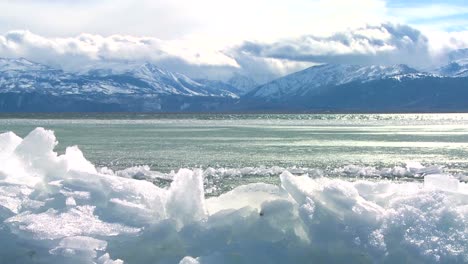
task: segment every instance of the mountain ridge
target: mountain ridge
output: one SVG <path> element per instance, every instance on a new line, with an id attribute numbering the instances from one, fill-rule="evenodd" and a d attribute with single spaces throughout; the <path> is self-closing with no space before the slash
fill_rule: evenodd
<path id="1" fill-rule="evenodd" d="M 369 65 L 371 66 L 353 65 L 325 64 L 317 66 L 313 66 L 302 71 L 288 75 L 256 88 L 241 98 L 242 104 L 252 111 L 263 109 L 279 111 L 346 112 L 393 112 L 468 111 L 468 79 L 464 76 L 456 76 L 445 74 L 441 72 L 432 73 L 419 71 L 403 64 L 387 66 Z"/>
<path id="2" fill-rule="evenodd" d="M 97 69 L 84 73 L 71 73 L 67 72 L 23 59 L 0 59 L 0 92 L 48 92 L 55 95 L 66 94 L 91 93 L 114 94 L 164 94 L 190 96 L 216 96 L 237 98 L 238 95 L 228 90 L 222 88 L 216 89 L 209 87 L 197 82 L 182 74 L 169 72 L 149 63 L 144 63 L 136 68 L 119 73 Z"/>
<path id="3" fill-rule="evenodd" d="M 220 112 L 265 111 L 316 111 L 320 112 L 335 111 L 373 112 L 390 111 L 455 111 L 459 110 L 468 111 L 468 100 L 460 100 L 468 97 L 468 78 L 460 73 L 462 64 L 468 68 L 468 60 L 461 58 L 432 73 L 420 71 L 403 64 L 386 66 L 374 65 L 328 64 L 314 66 L 280 78 L 259 86 L 249 91 L 250 87 L 254 85 L 250 78 L 235 74 L 231 80 L 226 82 L 212 80 L 192 79 L 183 74 L 166 71 L 151 63 L 135 64 L 117 72 L 110 69 L 93 69 L 85 73 L 70 73 L 23 59 L 0 59 L 0 111 L 90 111 L 197 112 L 215 111 Z M 228 82 L 246 85 L 236 87 Z"/>
<path id="4" fill-rule="evenodd" d="M 406 65 L 401 64 L 390 66 L 382 66 L 374 65 L 368 66 L 344 64 L 322 64 L 324 65 L 313 66 L 304 70 L 283 77 L 258 87 L 247 94 L 252 97 L 267 98 L 269 97 L 275 99 L 282 97 L 288 97 L 293 96 L 299 93 L 303 94 L 310 92 L 315 89 L 319 89 L 325 87 L 342 85 L 348 83 L 356 81 L 364 82 L 378 79 L 393 78 L 397 78 L 405 76 L 410 76 L 417 77 L 422 75 L 426 77 L 426 74 L 418 71 Z"/>

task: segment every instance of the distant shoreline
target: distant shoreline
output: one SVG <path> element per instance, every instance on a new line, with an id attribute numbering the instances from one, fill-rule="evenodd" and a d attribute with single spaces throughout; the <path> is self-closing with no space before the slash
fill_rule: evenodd
<path id="1" fill-rule="evenodd" d="M 265 111 L 251 112 L 10 112 L 0 113 L 0 119 L 76 119 L 93 119 L 97 118 L 104 119 L 125 119 L 129 118 L 134 119 L 174 119 L 172 118 L 183 119 L 199 116 L 213 116 L 214 119 L 217 116 L 230 116 L 267 115 L 320 115 L 399 115 L 403 114 L 420 115 L 432 115 L 443 114 L 445 115 L 468 114 L 468 112 L 460 111 L 461 112 L 449 111 L 445 112 L 441 111 L 437 112 L 404 112 L 361 112 L 357 111 L 351 112 L 334 111 L 298 112 L 285 112 L 273 111 L 269 112 Z"/>

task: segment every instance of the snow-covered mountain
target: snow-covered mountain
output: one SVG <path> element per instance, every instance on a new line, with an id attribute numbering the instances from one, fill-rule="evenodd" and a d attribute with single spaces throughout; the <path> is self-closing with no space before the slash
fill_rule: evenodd
<path id="1" fill-rule="evenodd" d="M 252 97 L 274 99 L 304 95 L 328 87 L 337 86 L 353 82 L 358 82 L 363 83 L 376 80 L 390 78 L 419 78 L 427 76 L 429 74 L 422 73 L 405 65 L 381 66 L 342 65 L 326 64 L 327 65 L 314 66 L 304 70 L 273 81 L 264 85 L 258 87 L 248 94 Z"/>
<path id="2" fill-rule="evenodd" d="M 436 68 L 430 70 L 438 75 L 457 78 L 458 77 L 468 77 L 468 49 L 459 49 L 449 53 L 447 56 L 449 63 L 441 67 Z"/>
<path id="3" fill-rule="evenodd" d="M 250 111 L 260 110 L 277 111 L 311 111 L 322 112 L 326 111 L 339 112 L 399 112 L 468 111 L 468 78 L 459 75 L 455 78 L 438 74 L 420 72 L 405 65 L 383 66 L 335 65 L 319 65 L 284 77 L 258 87 L 243 97 L 240 104 Z"/>
<path id="4" fill-rule="evenodd" d="M 447 65 L 442 67 L 436 71 L 440 74 L 440 75 L 452 77 L 468 77 L 468 58 L 464 58 L 466 59 L 461 59 L 453 61 Z"/>
<path id="5" fill-rule="evenodd" d="M 106 70 L 93 70 L 83 74 L 75 73 L 68 73 L 39 64 L 22 59 L 0 59 L 0 93 L 12 92 L 16 93 L 25 92 L 35 92 L 43 94 L 63 95 L 76 94 L 96 94 L 96 93 L 109 95 L 116 94 L 125 94 L 146 95 L 150 94 L 171 95 L 196 96 L 212 96 L 237 98 L 238 95 L 222 87 L 218 87 L 208 86 L 202 83 L 197 82 L 182 74 L 169 72 L 159 68 L 152 64 L 146 63 L 135 68 L 122 73 L 116 73 Z"/>
<path id="6" fill-rule="evenodd" d="M 76 111 L 134 111 L 171 112 L 190 111 L 194 112 L 215 111 L 347 111 L 355 112 L 412 111 L 468 111 L 468 60 L 460 58 L 435 73 L 424 73 L 404 65 L 382 66 L 336 65 L 325 65 L 315 66 L 281 78 L 255 88 L 246 93 L 256 84 L 246 76 L 236 75 L 228 83 L 212 80 L 194 80 L 182 74 L 166 71 L 152 64 L 129 64 L 117 70 L 105 68 L 96 68 L 83 73 L 71 73 L 22 59 L 0 59 L 0 111 Z"/>
<path id="7" fill-rule="evenodd" d="M 212 110 L 227 102 L 239 98 L 236 88 L 222 82 L 196 81 L 182 74 L 166 71 L 150 63 L 140 64 L 115 72 L 111 69 L 94 69 L 84 73 L 71 73 L 67 72 L 23 59 L 0 59 L 0 110 L 9 111 L 66 111 L 106 111 L 110 108 L 114 111 L 195 111 Z"/>

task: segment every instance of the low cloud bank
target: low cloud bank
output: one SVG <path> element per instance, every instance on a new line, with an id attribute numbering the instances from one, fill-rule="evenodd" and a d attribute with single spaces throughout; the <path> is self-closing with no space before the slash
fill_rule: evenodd
<path id="1" fill-rule="evenodd" d="M 135 62 L 151 62 L 168 70 L 184 73 L 194 78 L 228 79 L 234 72 L 249 76 L 261 83 L 316 64 L 327 63 L 354 64 L 377 64 L 381 65 L 406 64 L 415 67 L 427 68 L 448 62 L 452 57 L 453 51 L 468 47 L 468 34 L 464 32 L 446 33 L 436 36 L 427 36 L 420 31 L 407 25 L 385 23 L 374 25 L 369 25 L 336 33 L 326 36 L 308 35 L 269 42 L 246 41 L 239 45 L 227 47 L 223 50 L 213 50 L 207 47 L 193 46 L 189 40 L 166 41 L 150 37 L 137 37 L 125 35 L 106 36 L 87 34 L 66 38 L 53 38 L 41 36 L 28 31 L 12 31 L 0 36 L 0 57 L 23 57 L 30 60 L 71 71 L 83 71 L 93 68 L 113 68 Z"/>

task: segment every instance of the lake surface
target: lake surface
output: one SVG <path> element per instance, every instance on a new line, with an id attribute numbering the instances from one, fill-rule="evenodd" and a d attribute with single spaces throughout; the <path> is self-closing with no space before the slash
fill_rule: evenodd
<path id="1" fill-rule="evenodd" d="M 468 114 L 354 114 L 346 115 L 328 114 L 254 114 L 237 115 L 205 114 L 139 114 L 64 115 L 32 114 L 28 115 L 3 115 L 0 119 L 0 132 L 12 131 L 23 138 L 36 127 L 54 130 L 59 142 L 57 149 L 60 154 L 67 146 L 78 145 L 88 160 L 100 167 L 105 166 L 115 170 L 141 165 L 149 165 L 152 170 L 166 173 L 181 168 L 222 168 L 229 169 L 256 168 L 266 169 L 275 167 L 286 168 L 318 169 L 330 174 L 336 174 L 337 169 L 351 165 L 361 167 L 383 168 L 404 167 L 409 162 L 419 162 L 425 166 L 440 166 L 453 173 L 466 173 L 468 169 Z"/>

